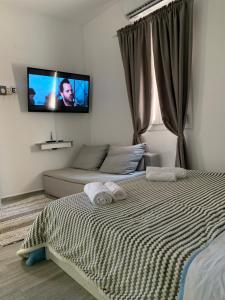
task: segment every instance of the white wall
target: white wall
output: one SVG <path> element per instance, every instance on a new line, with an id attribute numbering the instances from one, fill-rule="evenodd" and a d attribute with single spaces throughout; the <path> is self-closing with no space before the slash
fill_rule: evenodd
<path id="1" fill-rule="evenodd" d="M 221 0 L 195 0 L 194 31 L 193 68 L 193 128 L 186 131 L 189 152 L 193 168 L 209 170 L 225 171 L 225 141 L 223 133 L 225 126 L 225 43 L 225 20 L 224 16 L 225 6 L 225 1 Z M 124 27 L 127 23 L 123 13 L 123 6 L 119 3 L 85 26 L 84 31 L 84 38 L 86 62 L 86 67 L 91 73 L 94 79 L 93 109 L 91 117 L 91 136 L 93 142 L 129 143 L 132 138 L 132 126 L 125 85 L 124 73 L 117 38 L 113 38 L 119 28 Z M 169 131 L 155 131 L 146 133 L 144 137 L 149 144 L 152 150 L 161 153 L 161 161 L 163 165 L 173 165 L 175 157 L 176 139 Z"/>
<path id="2" fill-rule="evenodd" d="M 188 139 L 189 149 L 192 162 L 195 168 L 217 171 L 225 171 L 225 137 L 224 133 L 225 123 L 225 34 L 225 17 L 224 19 L 225 4 L 225 0 L 195 0 L 194 37 L 193 62 L 193 89 L 194 93 L 193 110 L 193 126 L 194 130 L 189 132 Z"/>
<path id="3" fill-rule="evenodd" d="M 91 134 L 92 142 L 97 143 L 130 143 L 132 138 L 131 136 L 132 126 L 127 97 L 123 69 L 121 61 L 121 57 L 118 45 L 118 40 L 116 36 L 116 30 L 126 24 L 126 20 L 117 4 L 100 16 L 88 24 L 84 29 L 85 60 L 86 68 L 92 76 L 93 80 L 93 94 L 91 120 Z"/>
<path id="4" fill-rule="evenodd" d="M 1 38 L 0 63 L 0 84 L 16 85 L 18 92 L 17 96 L 0 96 L 0 189 L 2 197 L 28 192 L 34 190 L 42 189 L 41 173 L 45 170 L 59 168 L 68 165 L 72 159 L 77 146 L 90 141 L 90 132 L 89 115 L 79 114 L 27 113 L 27 107 L 26 84 L 26 67 L 31 66 L 49 69 L 61 70 L 78 73 L 84 73 L 83 43 L 82 42 L 83 37 L 81 28 L 62 23 L 52 18 L 41 16 L 22 10 L 17 9 L 15 10 L 11 7 L 0 5 L 0 34 Z M 71 149 L 67 149 L 47 152 L 38 150 L 34 145 L 39 142 L 49 139 L 51 131 L 56 130 L 57 138 L 73 140 L 75 147 Z"/>

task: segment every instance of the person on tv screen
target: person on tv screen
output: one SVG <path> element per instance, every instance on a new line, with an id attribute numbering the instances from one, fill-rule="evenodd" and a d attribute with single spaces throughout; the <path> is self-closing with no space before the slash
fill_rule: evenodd
<path id="1" fill-rule="evenodd" d="M 36 94 L 35 90 L 33 88 L 29 88 L 28 95 L 29 93 L 29 99 L 30 105 L 35 106 L 35 99 L 34 98 Z"/>
<path id="2" fill-rule="evenodd" d="M 62 99 L 64 106 L 69 107 L 73 107 L 74 105 L 74 94 L 73 89 L 68 79 L 63 79 L 60 84 L 59 88 Z"/>
<path id="3" fill-rule="evenodd" d="M 74 92 L 71 84 L 69 80 L 68 79 L 64 79 L 60 82 L 59 89 L 60 95 L 62 99 L 58 104 L 58 108 L 59 110 L 63 109 L 65 110 L 76 107 L 81 107 L 76 101 Z"/>

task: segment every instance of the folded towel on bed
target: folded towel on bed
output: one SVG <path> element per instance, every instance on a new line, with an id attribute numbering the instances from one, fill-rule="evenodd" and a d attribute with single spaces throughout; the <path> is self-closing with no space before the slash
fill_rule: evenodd
<path id="1" fill-rule="evenodd" d="M 117 184 L 113 182 L 106 182 L 104 185 L 109 189 L 112 194 L 113 200 L 116 201 L 122 200 L 127 198 L 127 196 L 126 192 L 122 187 Z"/>
<path id="2" fill-rule="evenodd" d="M 100 182 L 91 182 L 93 183 L 89 183 L 84 186 L 84 191 L 89 198 L 91 202 L 95 205 L 101 206 L 109 204 L 112 202 L 112 195 L 108 188 L 102 183 Z"/>
<path id="3" fill-rule="evenodd" d="M 146 179 L 150 181 L 163 181 L 164 182 L 169 181 L 167 182 L 176 181 L 177 179 L 176 174 L 172 172 L 157 172 L 151 171 L 147 172 L 146 170 Z"/>
<path id="4" fill-rule="evenodd" d="M 161 174 L 162 173 L 175 173 L 175 174 L 178 179 L 181 178 L 185 178 L 187 175 L 187 170 L 182 168 L 172 167 L 147 167 L 146 170 L 146 174 L 151 171 L 152 172 L 156 172 Z"/>

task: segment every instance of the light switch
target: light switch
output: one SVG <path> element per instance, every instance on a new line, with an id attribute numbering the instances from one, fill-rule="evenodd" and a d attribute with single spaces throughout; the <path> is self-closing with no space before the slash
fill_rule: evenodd
<path id="1" fill-rule="evenodd" d="M 7 95 L 12 95 L 12 88 L 6 88 L 7 92 Z"/>
<path id="2" fill-rule="evenodd" d="M 7 90 L 6 86 L 0 86 L 0 95 L 6 95 L 7 94 Z"/>

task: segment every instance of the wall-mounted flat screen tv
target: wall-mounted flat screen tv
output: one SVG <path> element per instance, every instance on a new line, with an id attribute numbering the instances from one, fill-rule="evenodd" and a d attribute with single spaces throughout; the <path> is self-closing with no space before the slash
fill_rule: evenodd
<path id="1" fill-rule="evenodd" d="M 89 100 L 90 80 L 90 76 L 86 75 L 81 75 L 68 73 L 57 71 L 46 70 L 28 67 L 27 70 L 28 94 L 28 112 L 55 112 L 78 113 L 89 113 Z"/>

